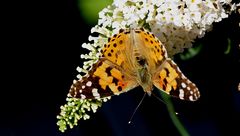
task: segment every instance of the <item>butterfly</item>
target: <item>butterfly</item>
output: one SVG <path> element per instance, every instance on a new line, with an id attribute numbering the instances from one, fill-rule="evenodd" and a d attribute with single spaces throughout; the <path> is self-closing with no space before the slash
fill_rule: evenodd
<path id="1" fill-rule="evenodd" d="M 168 57 L 167 52 L 164 46 L 157 37 L 153 34 L 142 28 L 140 29 L 121 29 L 118 34 L 113 35 L 103 47 L 101 50 L 102 55 L 99 59 L 91 68 L 86 76 L 79 80 L 73 83 L 68 94 L 72 97 L 83 99 L 97 99 L 120 94 L 128 91 L 138 86 L 142 87 L 144 92 L 151 95 L 154 86 L 160 90 L 172 96 L 185 100 L 193 101 L 197 100 L 200 96 L 198 89 L 195 84 L 185 77 L 173 60 Z"/>

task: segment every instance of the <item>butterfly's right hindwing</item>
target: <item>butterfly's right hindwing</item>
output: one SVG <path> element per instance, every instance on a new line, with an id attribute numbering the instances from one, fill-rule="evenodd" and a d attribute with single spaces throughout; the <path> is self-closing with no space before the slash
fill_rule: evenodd
<path id="1" fill-rule="evenodd" d="M 168 59 L 162 64 L 160 71 L 157 71 L 154 76 L 153 81 L 154 85 L 159 89 L 175 97 L 177 97 L 183 100 L 196 101 L 200 96 L 197 86 L 184 76 L 178 67 L 172 60 Z"/>

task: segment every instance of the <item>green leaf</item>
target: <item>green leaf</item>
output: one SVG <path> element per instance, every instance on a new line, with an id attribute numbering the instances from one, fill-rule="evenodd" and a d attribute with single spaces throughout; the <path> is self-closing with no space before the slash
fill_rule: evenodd
<path id="1" fill-rule="evenodd" d="M 112 0 L 78 0 L 78 5 L 80 12 L 82 16 L 85 20 L 87 23 L 92 25 L 97 24 L 98 17 L 98 13 L 104 8 L 108 5 L 112 3 Z"/>
<path id="2" fill-rule="evenodd" d="M 202 44 L 197 45 L 195 47 L 189 48 L 188 48 L 186 53 L 180 54 L 180 58 L 183 60 L 188 60 L 194 57 L 200 52 L 202 48 Z"/>

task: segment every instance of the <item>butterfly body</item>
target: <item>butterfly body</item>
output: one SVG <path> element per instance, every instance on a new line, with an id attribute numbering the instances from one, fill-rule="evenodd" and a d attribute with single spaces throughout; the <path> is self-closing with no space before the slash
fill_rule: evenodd
<path id="1" fill-rule="evenodd" d="M 153 89 L 153 86 L 166 93 L 184 100 L 194 101 L 198 99 L 200 95 L 198 90 L 194 83 L 193 83 L 184 76 L 178 67 L 167 55 L 165 48 L 159 40 L 152 34 L 148 32 L 143 29 L 128 29 L 124 30 L 121 30 L 111 38 L 109 38 L 108 44 L 105 44 L 101 51 L 102 52 L 102 56 L 97 63 L 93 65 L 87 76 L 84 77 L 80 80 L 76 81 L 72 86 L 70 90 L 70 96 L 85 99 L 95 99 L 113 95 L 117 95 L 130 90 L 135 87 L 140 85 L 143 89 L 146 92 L 150 95 Z"/>

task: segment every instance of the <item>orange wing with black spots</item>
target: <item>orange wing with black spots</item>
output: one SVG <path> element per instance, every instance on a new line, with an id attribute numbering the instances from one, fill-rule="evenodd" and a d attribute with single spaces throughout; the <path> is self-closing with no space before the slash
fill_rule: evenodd
<path id="1" fill-rule="evenodd" d="M 134 71 L 131 60 L 127 58 L 129 58 L 129 51 L 127 47 L 131 47 L 129 40 L 129 31 L 120 30 L 118 34 L 115 35 L 108 39 L 108 43 L 104 45 L 101 51 L 102 55 L 98 62 L 92 66 L 92 68 L 87 75 L 80 80 L 73 84 L 70 90 L 70 96 L 83 99 L 92 99 L 101 98 L 113 95 L 117 95 L 123 92 L 125 92 L 139 85 L 138 84 L 133 75 Z"/>
<path id="2" fill-rule="evenodd" d="M 118 66 L 123 67 L 123 65 L 126 65 L 126 60 L 127 60 L 126 56 L 125 52 L 126 54 L 127 47 L 129 43 L 129 37 L 125 32 L 125 31 L 121 29 L 118 34 L 113 35 L 112 37 L 108 39 L 108 43 L 104 45 L 103 49 L 101 50 L 102 54 L 102 57 L 105 58 L 113 63 Z"/>
<path id="3" fill-rule="evenodd" d="M 173 96 L 179 98 L 183 100 L 196 101 L 200 96 L 197 86 L 184 76 L 178 67 L 172 60 L 168 59 L 167 60 L 163 62 L 162 66 L 160 67 L 159 71 L 157 71 L 153 77 L 153 83 L 156 87 L 164 92 Z"/>
<path id="4" fill-rule="evenodd" d="M 138 40 L 142 42 L 138 44 L 142 45 L 140 46 L 139 46 L 141 53 L 141 54 L 145 54 L 146 58 L 148 59 L 149 67 L 151 67 L 151 69 L 153 72 L 155 68 L 159 67 L 162 63 L 167 57 L 167 52 L 165 48 L 161 42 L 153 35 L 155 34 L 149 33 L 149 32 L 142 29 L 140 30 L 136 30 L 135 33 L 135 39 L 140 39 Z M 136 42 L 138 42 L 137 40 Z"/>
<path id="5" fill-rule="evenodd" d="M 102 98 L 113 95 L 117 95 L 121 93 L 125 92 L 137 86 L 138 84 L 124 73 L 124 71 L 118 66 L 114 64 L 110 61 L 104 58 L 101 58 L 97 63 L 93 65 L 92 69 L 89 71 L 88 75 L 84 77 L 80 80 L 75 82 L 71 87 L 69 92 L 70 96 L 83 99 L 95 99 Z"/>
<path id="6" fill-rule="evenodd" d="M 196 101 L 200 96 L 197 86 L 184 76 L 176 64 L 169 58 L 168 57 L 166 50 L 162 43 L 151 33 L 148 32 L 144 30 L 135 30 L 135 36 L 134 38 L 140 40 L 135 42 L 137 43 L 135 44 L 139 44 L 140 52 L 140 54 L 145 54 L 143 55 L 147 60 L 147 62 L 143 65 L 147 65 L 147 68 L 150 68 L 149 72 L 152 76 L 152 81 L 154 85 L 155 86 L 159 89 L 175 97 L 185 100 Z"/>

